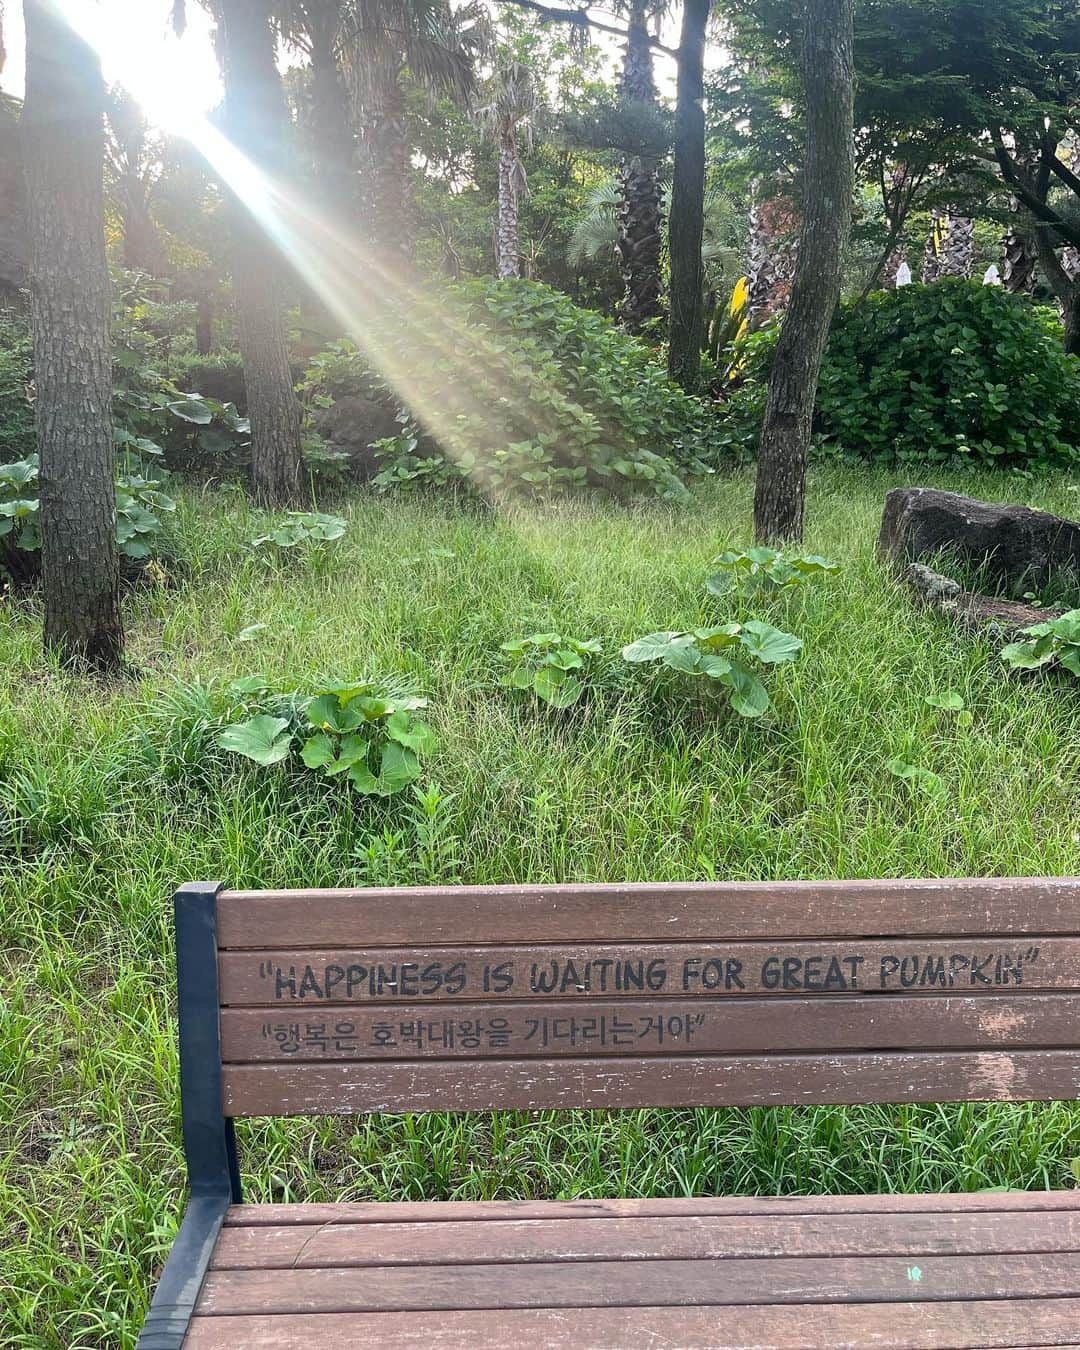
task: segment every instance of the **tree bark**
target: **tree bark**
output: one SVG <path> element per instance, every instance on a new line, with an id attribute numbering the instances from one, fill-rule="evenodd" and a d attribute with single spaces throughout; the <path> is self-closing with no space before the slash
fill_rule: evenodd
<path id="1" fill-rule="evenodd" d="M 802 54 L 807 126 L 804 218 L 790 306 L 781 329 L 770 380 L 759 454 L 754 510 L 755 536 L 760 543 L 803 538 L 806 460 L 822 355 L 840 289 L 842 257 L 850 229 L 854 178 L 853 121 L 853 0 L 808 0 Z"/>
<path id="2" fill-rule="evenodd" d="M 625 157 L 621 169 L 621 193 L 618 248 L 625 291 L 620 313 L 621 322 L 630 333 L 640 333 L 647 323 L 663 315 L 661 271 L 662 213 L 657 163 L 652 155 L 635 154 Z M 651 46 L 646 24 L 646 7 L 642 0 L 634 0 L 629 13 L 627 43 L 620 94 L 623 101 L 655 107 L 657 96 L 653 76 Z"/>
<path id="3" fill-rule="evenodd" d="M 499 278 L 520 277 L 520 256 L 518 222 L 518 179 L 520 175 L 514 126 L 510 124 L 499 132 L 498 189 L 498 218 L 496 230 L 496 271 Z"/>
<path id="4" fill-rule="evenodd" d="M 939 276 L 949 276 L 971 279 L 973 275 L 975 258 L 974 223 L 972 218 L 958 215 L 950 212 L 940 254 Z"/>
<path id="5" fill-rule="evenodd" d="M 243 200 L 233 195 L 234 277 L 241 351 L 252 434 L 252 482 L 257 500 L 272 508 L 305 499 L 300 448 L 300 410 L 294 389 L 280 303 L 281 282 L 288 268 Z M 286 115 L 284 96 L 275 58 L 275 46 L 264 0 L 223 0 L 220 7 L 224 69 L 226 126 L 234 142 L 262 172 L 280 178 Z"/>
<path id="6" fill-rule="evenodd" d="M 703 327 L 703 280 L 702 249 L 705 177 L 705 132 L 703 76 L 706 28 L 712 0 L 685 0 L 678 62 L 672 194 L 669 227 L 670 293 L 669 376 L 689 392 L 695 392 L 700 376 Z"/>
<path id="7" fill-rule="evenodd" d="M 115 459 L 111 422 L 110 283 L 106 260 L 103 210 L 104 88 L 98 59 L 59 17 L 49 0 L 25 0 L 26 52 L 26 97 L 21 123 L 31 246 L 31 308 L 36 390 L 36 418 L 40 463 L 40 526 L 45 609 L 44 644 L 63 659 L 110 673 L 121 668 L 123 649 L 116 536 Z"/>
<path id="8" fill-rule="evenodd" d="M 756 331 L 775 315 L 784 311 L 789 303 L 794 269 L 797 259 L 797 244 L 792 241 L 800 228 L 797 210 L 791 198 L 783 194 L 763 195 L 761 182 L 756 179 L 751 185 L 751 197 L 749 217 L 750 236 L 749 307 L 749 326 L 751 331 Z"/>

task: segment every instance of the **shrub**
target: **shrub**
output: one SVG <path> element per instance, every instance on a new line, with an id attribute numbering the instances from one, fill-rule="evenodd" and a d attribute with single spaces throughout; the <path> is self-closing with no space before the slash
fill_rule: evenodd
<path id="1" fill-rule="evenodd" d="M 25 459 L 34 452 L 36 444 L 33 407 L 31 396 L 33 375 L 31 341 L 25 321 L 12 315 L 0 312 L 0 463 L 8 463 Z"/>
<path id="2" fill-rule="evenodd" d="M 556 709 L 565 709 L 576 703 L 585 691 L 585 681 L 595 658 L 602 653 L 602 645 L 598 639 L 581 640 L 554 633 L 536 633 L 524 638 L 510 640 L 501 644 L 501 651 L 510 655 L 510 668 L 503 682 L 507 687 L 529 692 Z"/>
<path id="3" fill-rule="evenodd" d="M 816 450 L 855 459 L 872 459 L 886 464 L 919 461 L 945 464 L 1030 468 L 1080 462 L 1080 360 L 1062 351 L 1060 325 L 1054 313 L 995 287 L 949 278 L 929 286 L 916 285 L 872 293 L 864 302 L 843 305 L 834 321 L 822 366 L 815 415 Z M 764 393 L 778 332 L 774 328 L 757 334 L 741 346 L 741 369 L 747 380 L 730 404 L 729 434 L 737 439 L 759 427 L 764 409 Z"/>
<path id="4" fill-rule="evenodd" d="M 1080 610 L 1073 610 L 1057 617 L 1022 630 L 1022 636 L 1027 640 L 1010 643 L 1001 652 L 1001 659 L 1013 669 L 1029 670 L 1049 666 L 1060 666 L 1080 679 Z"/>
<path id="5" fill-rule="evenodd" d="M 719 452 L 721 439 L 714 415 L 671 383 L 645 346 L 547 286 L 532 282 L 486 279 L 448 288 L 425 328 L 396 314 L 374 324 L 364 339 L 394 380 L 375 375 L 350 341 L 336 342 L 313 361 L 302 387 L 310 407 L 321 409 L 334 399 L 353 394 L 376 399 L 390 391 L 397 399 L 402 432 L 373 443 L 377 460 L 376 487 L 461 486 L 495 495 L 559 493 L 588 486 L 620 497 L 642 492 L 670 500 L 684 497 L 686 477 L 703 473 Z"/>

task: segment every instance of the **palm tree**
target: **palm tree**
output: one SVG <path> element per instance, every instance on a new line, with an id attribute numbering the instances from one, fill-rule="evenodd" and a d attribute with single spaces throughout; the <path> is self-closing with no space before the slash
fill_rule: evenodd
<path id="1" fill-rule="evenodd" d="M 500 278 L 521 276 L 521 265 L 518 226 L 518 205 L 520 196 L 527 191 L 527 182 L 520 155 L 519 141 L 530 145 L 533 123 L 540 105 L 539 91 L 530 69 L 516 60 L 496 69 L 486 87 L 487 102 L 477 110 L 476 117 L 484 131 L 498 146 L 498 216 L 495 237 L 496 272 Z"/>
<path id="2" fill-rule="evenodd" d="M 406 75 L 431 97 L 446 96 L 468 105 L 476 90 L 476 61 L 488 47 L 491 21 L 481 1 L 455 6 L 448 0 L 343 0 L 339 55 L 359 142 L 363 222 L 371 243 L 385 257 L 407 262 L 412 247 L 412 206 L 410 186 L 411 151 L 406 112 Z"/>
<path id="3" fill-rule="evenodd" d="M 649 321 L 662 316 L 661 279 L 662 210 L 658 158 L 645 152 L 625 155 L 620 169 L 621 189 L 618 248 L 625 289 L 620 318 L 631 333 L 639 333 Z M 664 8 L 653 0 L 630 0 L 626 7 L 628 35 L 620 86 L 620 104 L 632 117 L 654 113 L 657 107 L 657 91 L 653 73 L 652 50 L 647 24 L 650 17 Z"/>
<path id="4" fill-rule="evenodd" d="M 106 189 L 121 218 L 123 233 L 123 261 L 125 267 L 157 276 L 162 274 L 164 266 L 163 250 L 157 227 L 151 213 L 151 196 L 160 163 L 160 145 L 151 134 L 147 123 L 136 101 L 121 86 L 114 86 L 107 95 L 106 114 L 108 133 L 106 144 Z"/>
<path id="5" fill-rule="evenodd" d="M 974 271 L 975 257 L 974 220 L 970 217 L 950 212 L 939 255 L 939 276 L 950 276 L 971 279 Z"/>

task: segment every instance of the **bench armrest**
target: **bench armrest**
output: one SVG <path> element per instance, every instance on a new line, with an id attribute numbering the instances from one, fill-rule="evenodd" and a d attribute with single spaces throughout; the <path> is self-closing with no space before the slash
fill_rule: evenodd
<path id="1" fill-rule="evenodd" d="M 231 1199 L 230 1194 L 201 1194 L 191 1196 L 138 1341 L 135 1350 L 180 1350 Z"/>

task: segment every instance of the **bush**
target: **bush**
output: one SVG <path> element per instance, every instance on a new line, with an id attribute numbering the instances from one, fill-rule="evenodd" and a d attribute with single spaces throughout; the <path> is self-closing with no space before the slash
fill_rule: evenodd
<path id="1" fill-rule="evenodd" d="M 833 324 L 822 367 L 814 421 L 818 452 L 890 464 L 917 461 L 945 464 L 1031 468 L 1080 462 L 1080 360 L 1063 352 L 1060 325 L 1054 313 L 995 287 L 949 278 L 929 286 L 916 285 L 872 293 L 865 301 L 842 306 Z M 778 334 L 775 329 L 757 334 L 740 348 L 745 384 L 732 400 L 730 433 L 737 437 L 760 426 L 766 384 Z"/>
<path id="2" fill-rule="evenodd" d="M 31 399 L 33 374 L 31 341 L 25 320 L 11 312 L 0 312 L 0 463 L 22 460 L 34 453 L 36 445 L 33 405 Z"/>
<path id="3" fill-rule="evenodd" d="M 686 495 L 685 477 L 703 473 L 720 449 L 719 429 L 710 411 L 671 383 L 646 347 L 558 292 L 539 283 L 485 279 L 450 287 L 422 325 L 395 312 L 365 332 L 365 342 L 389 377 L 376 376 L 351 342 L 337 342 L 314 360 L 302 387 L 311 408 L 324 409 L 337 397 L 395 395 L 402 432 L 375 443 L 377 488 L 460 485 L 495 495 L 522 493 L 541 495 L 589 486 L 621 497 L 640 491 L 673 500 Z"/>

